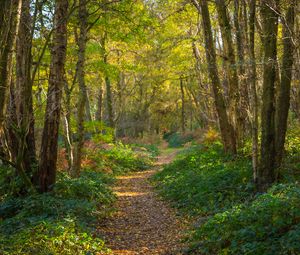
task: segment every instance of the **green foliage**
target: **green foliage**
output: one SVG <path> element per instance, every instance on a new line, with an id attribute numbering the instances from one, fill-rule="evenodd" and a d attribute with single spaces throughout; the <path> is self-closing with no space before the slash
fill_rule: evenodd
<path id="1" fill-rule="evenodd" d="M 282 254 L 300 254 L 300 188 L 298 184 L 280 184 L 274 186 L 265 194 L 259 196 L 252 202 L 236 206 L 229 210 L 222 213 L 217 214 L 206 222 L 203 226 L 197 229 L 193 237 L 194 247 L 191 251 L 191 254 L 247 254 L 252 255 L 259 254 L 263 255 Z"/>
<path id="2" fill-rule="evenodd" d="M 102 122 L 100 121 L 92 121 L 88 122 L 85 122 L 84 124 L 85 128 L 85 132 L 92 134 L 91 138 L 93 139 L 91 140 L 97 143 L 109 143 L 113 142 L 114 136 L 114 129 L 107 126 Z"/>
<path id="3" fill-rule="evenodd" d="M 117 165 L 125 171 L 135 171 L 144 170 L 150 167 L 151 165 L 151 161 L 146 157 L 141 157 L 141 155 L 136 153 L 131 149 L 129 145 L 124 145 L 120 142 L 119 144 L 111 149 L 108 154 L 109 159 L 113 161 Z"/>
<path id="4" fill-rule="evenodd" d="M 102 150 L 94 150 L 88 151 L 94 161 L 103 169 L 110 169 L 113 173 L 117 174 L 132 171 L 139 171 L 147 169 L 152 165 L 152 161 L 149 153 L 140 153 L 133 150 L 130 145 L 125 145 L 121 143 L 114 144 L 110 144 L 110 148 Z"/>
<path id="5" fill-rule="evenodd" d="M 0 217 L 2 220 L 0 223 L 0 254 L 92 254 L 95 252 L 103 251 L 103 241 L 96 236 L 94 231 L 91 227 L 98 219 L 110 213 L 111 209 L 111 204 L 114 200 L 114 196 L 107 185 L 111 180 L 101 173 L 95 172 L 83 172 L 80 178 L 72 179 L 64 174 L 60 174 L 56 185 L 53 191 L 45 194 L 36 194 L 25 197 L 13 198 L 8 198 L 3 201 L 0 207 Z"/>
<path id="6" fill-rule="evenodd" d="M 37 254 L 41 255 L 58 254 L 66 255 L 77 254 L 94 254 L 108 250 L 104 246 L 104 242 L 99 238 L 95 237 L 89 232 L 79 226 L 71 219 L 65 219 L 59 221 L 41 221 L 37 224 L 32 226 L 26 226 L 8 236 L 0 234 L 0 250 L 2 255 L 16 254 L 20 255 Z"/>
<path id="7" fill-rule="evenodd" d="M 194 147 L 183 154 L 176 161 L 171 164 L 166 166 L 163 171 L 157 174 L 154 179 L 158 182 L 158 188 L 165 197 L 175 202 L 177 207 L 182 208 L 183 210 L 192 214 L 203 215 L 208 215 L 228 209 L 235 204 L 246 200 L 251 197 L 253 187 L 250 182 L 251 178 L 251 162 L 243 159 L 234 159 L 224 154 L 221 145 L 216 144 L 210 147 Z"/>
<path id="8" fill-rule="evenodd" d="M 177 132 L 169 132 L 165 134 L 163 138 L 169 143 L 169 147 L 173 148 L 177 148 L 182 146 L 187 143 L 193 140 L 193 138 L 194 138 L 192 134 L 181 134 Z"/>
<path id="9" fill-rule="evenodd" d="M 299 150 L 300 152 L 300 130 L 299 126 L 297 126 L 289 129 L 287 134 L 286 141 L 286 148 L 289 156 L 292 157 L 297 157 L 297 158 L 300 162 Z"/>
<path id="10" fill-rule="evenodd" d="M 21 187 L 22 182 L 21 178 L 17 176 L 16 177 L 15 169 L 12 168 L 12 167 L 1 165 L 0 168 L 0 201 L 4 199 L 5 197 L 13 195 L 13 194 L 18 192 L 20 185 Z"/>
<path id="11" fill-rule="evenodd" d="M 153 144 L 134 144 L 132 147 L 132 148 L 137 150 L 144 149 L 149 153 L 149 156 L 153 159 L 154 159 L 158 156 L 160 155 L 160 151 L 157 145 Z"/>
<path id="12" fill-rule="evenodd" d="M 288 154 L 283 171 L 284 175 L 283 184 L 274 185 L 267 193 L 255 195 L 251 181 L 252 174 L 249 153 L 250 148 L 248 144 L 241 152 L 243 156 L 232 157 L 224 154 L 221 144 L 216 143 L 209 146 L 193 146 L 182 151 L 175 162 L 165 167 L 163 171 L 157 174 L 154 179 L 158 184 L 158 188 L 163 196 L 171 200 L 182 212 L 194 216 L 195 223 L 189 239 L 190 247 L 187 254 L 233 254 L 261 255 L 284 254 L 300 254 L 300 187 L 298 183 L 299 178 L 293 172 L 293 179 L 289 173 L 297 166 L 299 154 L 298 140 L 297 135 L 288 135 L 287 150 Z M 293 166 L 292 170 L 287 171 L 287 166 Z"/>

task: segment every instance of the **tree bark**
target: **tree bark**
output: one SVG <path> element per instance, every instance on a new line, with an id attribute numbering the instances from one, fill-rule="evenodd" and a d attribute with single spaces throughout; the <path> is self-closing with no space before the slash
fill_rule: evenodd
<path id="1" fill-rule="evenodd" d="M 253 178 L 255 184 L 257 181 L 258 153 L 258 101 L 257 97 L 256 78 L 256 69 L 255 46 L 255 24 L 256 4 L 256 0 L 250 0 L 249 31 L 249 42 L 250 64 L 251 62 L 250 71 L 250 75 L 249 79 L 250 83 L 249 89 L 251 118 L 251 125 L 252 147 L 252 158 Z"/>
<path id="2" fill-rule="evenodd" d="M 103 109 L 102 111 L 103 101 L 103 91 L 102 84 L 101 82 L 99 88 L 98 92 L 97 101 L 97 105 L 96 120 L 101 122 L 102 120 L 102 113 Z"/>
<path id="3" fill-rule="evenodd" d="M 64 108 L 63 118 L 64 128 L 64 139 L 66 151 L 66 156 L 68 163 L 68 170 L 70 174 L 74 161 L 73 140 L 72 136 L 71 121 L 71 95 L 73 88 L 73 83 L 71 88 L 69 88 L 67 81 L 65 81 L 64 86 L 65 97 Z M 74 79 L 74 83 L 75 83 L 75 77 Z"/>
<path id="4" fill-rule="evenodd" d="M 0 128 L 2 128 L 4 117 L 5 108 L 7 96 L 7 89 L 9 85 L 9 81 L 8 79 L 9 75 L 10 55 L 14 44 L 14 40 L 16 33 L 18 9 L 19 0 L 2 0 L 0 3 L 0 25 L 1 23 L 0 32 Z"/>
<path id="5" fill-rule="evenodd" d="M 290 95 L 292 76 L 293 59 L 294 47 L 293 39 L 295 16 L 296 0 L 292 0 L 286 13 L 284 22 L 283 27 L 283 51 L 281 73 L 281 81 L 279 85 L 278 91 L 278 95 L 276 105 L 275 119 L 276 131 L 276 168 L 280 167 L 282 161 L 284 150 L 285 139 L 287 128 L 287 121 L 290 104 Z"/>
<path id="6" fill-rule="evenodd" d="M 185 107 L 185 95 L 183 83 L 183 79 L 184 78 L 180 77 L 180 83 L 181 99 L 181 129 L 182 133 L 185 133 L 186 129 L 186 124 Z"/>
<path id="7" fill-rule="evenodd" d="M 38 176 L 38 187 L 41 192 L 45 192 L 50 191 L 55 183 L 56 175 L 56 169 L 58 145 L 58 136 L 60 119 L 62 90 L 64 82 L 64 67 L 66 58 L 67 36 L 67 24 L 68 0 L 56 0 L 55 5 L 55 10 L 53 40 L 53 47 L 51 53 L 51 57 L 50 74 L 48 86 L 47 102 L 44 126 L 42 138 Z"/>
<path id="8" fill-rule="evenodd" d="M 240 93 L 239 110 L 239 119 L 240 127 L 239 133 L 240 139 L 242 142 L 245 136 L 247 116 L 247 110 L 249 107 L 249 99 L 247 83 L 247 78 L 245 66 L 245 47 L 247 35 L 247 15 L 246 18 L 246 22 L 245 26 L 242 18 L 243 16 L 243 9 L 240 0 L 234 0 L 234 21 L 236 40 L 238 61 L 237 62 L 237 68 L 239 80 Z"/>
<path id="9" fill-rule="evenodd" d="M 216 0 L 215 2 L 216 4 L 218 15 L 219 24 L 221 31 L 223 45 L 224 49 L 225 57 L 224 59 L 226 72 L 229 85 L 229 116 L 231 119 L 232 124 L 235 130 L 235 134 L 237 141 L 241 140 L 243 129 L 243 125 L 241 122 L 242 119 L 240 115 L 240 107 L 239 102 L 240 98 L 239 87 L 239 82 L 237 72 L 237 64 L 235 58 L 235 53 L 233 45 L 233 41 L 232 37 L 231 26 L 226 5 L 224 0 Z"/>
<path id="10" fill-rule="evenodd" d="M 208 8 L 207 0 L 201 0 L 200 3 L 196 0 L 191 1 L 202 15 L 203 34 L 204 34 L 205 41 L 206 57 L 207 59 L 209 76 L 211 81 L 214 95 L 214 101 L 218 117 L 220 129 L 225 151 L 231 153 L 236 154 L 236 142 L 234 128 L 230 123 L 227 115 L 225 103 L 224 98 L 222 92 L 220 80 L 218 75 L 218 71 L 216 61 L 216 55 L 212 33 L 211 25 L 210 16 Z"/>
<path id="11" fill-rule="evenodd" d="M 74 156 L 74 163 L 72 167 L 71 174 L 74 177 L 78 177 L 80 174 L 81 165 L 82 151 L 84 143 L 84 109 L 88 110 L 86 106 L 87 97 L 87 93 L 85 81 L 85 56 L 87 37 L 87 32 L 88 28 L 87 23 L 87 18 L 88 14 L 87 9 L 87 4 L 86 0 L 79 0 L 79 10 L 78 8 L 80 33 L 77 44 L 78 44 L 78 55 L 77 70 L 79 89 L 79 99 L 77 109 L 77 135 L 76 140 L 74 144 L 75 151 Z"/>
<path id="12" fill-rule="evenodd" d="M 20 164 L 28 174 L 32 173 L 34 167 L 36 167 L 35 143 L 34 120 L 32 96 L 32 90 L 31 73 L 32 61 L 31 50 L 32 44 L 33 26 L 30 13 L 30 0 L 23 0 L 22 3 L 20 21 L 16 43 L 16 79 L 15 98 L 17 122 L 15 132 L 18 139 L 19 147 L 16 157 L 21 161 Z"/>
<path id="13" fill-rule="evenodd" d="M 264 50 L 264 59 L 263 82 L 263 87 L 261 121 L 261 157 L 260 164 L 257 175 L 257 185 L 258 191 L 264 191 L 276 180 L 275 165 L 275 107 L 274 103 L 275 99 L 276 65 L 277 57 L 277 43 L 278 21 L 278 16 L 276 12 L 280 0 L 273 1 L 261 0 L 261 12 L 263 19 L 263 34 L 264 40 L 263 44 Z"/>

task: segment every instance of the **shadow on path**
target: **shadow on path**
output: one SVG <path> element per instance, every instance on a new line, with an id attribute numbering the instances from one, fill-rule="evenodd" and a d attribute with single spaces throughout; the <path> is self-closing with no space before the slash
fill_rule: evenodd
<path id="1" fill-rule="evenodd" d="M 99 231 L 104 238 L 108 246 L 112 250 L 113 254 L 120 255 L 126 254 L 135 255 L 139 254 L 152 255 L 160 254 L 163 255 L 171 255 L 180 254 L 181 239 L 184 226 L 176 216 L 174 210 L 170 208 L 166 202 L 162 200 L 157 196 L 149 182 L 149 178 L 165 164 L 170 163 L 176 154 L 176 150 L 174 152 L 160 156 L 155 166 L 150 171 L 136 172 L 123 176 L 119 176 L 116 184 L 114 190 L 118 198 L 115 206 L 117 211 L 114 215 L 100 226 Z"/>

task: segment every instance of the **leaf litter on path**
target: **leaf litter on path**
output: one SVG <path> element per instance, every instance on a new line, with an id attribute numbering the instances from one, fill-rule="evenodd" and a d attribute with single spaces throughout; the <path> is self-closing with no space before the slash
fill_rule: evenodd
<path id="1" fill-rule="evenodd" d="M 181 254 L 183 232 L 185 225 L 178 217 L 173 209 L 155 193 L 152 186 L 149 181 L 150 177 L 165 164 L 170 163 L 176 154 L 176 151 L 165 155 L 160 156 L 152 170 L 132 173 L 123 176 L 119 176 L 116 184 L 114 190 L 118 198 L 115 206 L 117 211 L 112 217 L 108 219 L 99 226 L 99 232 L 103 237 L 113 254 L 118 255 L 177 255 Z"/>

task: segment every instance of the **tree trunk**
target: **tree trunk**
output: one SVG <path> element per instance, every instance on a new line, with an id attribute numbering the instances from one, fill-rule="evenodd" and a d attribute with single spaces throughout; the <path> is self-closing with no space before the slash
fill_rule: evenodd
<path id="1" fill-rule="evenodd" d="M 63 116 L 64 130 L 64 139 L 66 151 L 66 156 L 68 163 L 68 170 L 70 173 L 74 162 L 73 141 L 72 137 L 71 120 L 71 98 L 72 88 L 74 87 L 69 88 L 67 81 L 65 81 L 64 86 L 65 97 L 64 110 Z"/>
<path id="2" fill-rule="evenodd" d="M 4 117 L 5 108 L 9 81 L 8 82 L 10 59 L 10 55 L 14 44 L 14 40 L 16 33 L 17 20 L 18 12 L 18 6 L 19 0 L 2 0 L 0 3 L 0 25 L 1 23 L 0 32 L 0 128 L 2 128 Z"/>
<path id="3" fill-rule="evenodd" d="M 100 83 L 100 86 L 98 92 L 97 101 L 97 105 L 96 120 L 101 122 L 102 120 L 102 113 L 103 109 L 102 111 L 103 101 L 103 92 L 102 83 Z"/>
<path id="4" fill-rule="evenodd" d="M 244 39 L 248 37 L 245 35 L 246 25 L 243 25 L 243 19 L 242 21 L 243 13 L 243 9 L 240 3 L 240 0 L 234 0 L 234 22 L 236 39 L 237 51 L 238 62 L 237 63 L 237 67 L 240 84 L 239 88 L 240 86 L 239 117 L 240 128 L 239 133 L 241 142 L 244 138 L 246 129 L 247 111 L 249 104 L 249 98 L 247 84 L 247 79 L 245 67 L 244 47 L 245 45 Z M 247 22 L 247 17 L 246 20 Z"/>
<path id="5" fill-rule="evenodd" d="M 276 105 L 275 119 L 276 131 L 276 168 L 280 167 L 282 161 L 284 149 L 285 139 L 287 128 L 287 121 L 290 104 L 290 95 L 292 75 L 294 45 L 292 37 L 293 37 L 295 16 L 296 0 L 292 0 L 289 6 L 286 14 L 284 23 L 283 28 L 283 51 L 281 73 L 281 81 L 279 85 L 278 91 L 278 95 Z"/>
<path id="6" fill-rule="evenodd" d="M 273 1 L 270 6 L 270 1 L 262 0 L 261 3 L 261 12 L 263 19 L 263 34 L 264 40 L 263 44 L 264 50 L 264 60 L 263 83 L 263 87 L 261 121 L 261 160 L 257 175 L 257 185 L 258 191 L 264 191 L 276 180 L 275 167 L 275 104 L 274 106 L 275 96 L 276 68 L 277 54 L 277 43 L 278 21 L 278 16 L 276 12 L 280 0 Z"/>
<path id="7" fill-rule="evenodd" d="M 30 0 L 23 0 L 22 3 L 21 13 L 16 44 L 16 79 L 15 98 L 17 122 L 15 130 L 19 145 L 17 158 L 19 158 L 20 164 L 28 174 L 32 173 L 33 169 L 36 165 L 35 146 L 34 117 L 33 111 L 32 94 L 31 69 L 32 63 L 31 49 L 32 45 L 32 30 L 33 28 L 30 13 Z"/>
<path id="8" fill-rule="evenodd" d="M 256 0 L 251 0 L 250 3 L 249 27 L 249 42 L 250 64 L 251 62 L 249 79 L 250 83 L 249 89 L 251 118 L 251 125 L 252 147 L 252 158 L 253 178 L 255 184 L 257 181 L 258 153 L 258 101 L 257 97 L 256 78 L 256 74 L 255 41 L 255 24 L 256 4 Z"/>
<path id="9" fill-rule="evenodd" d="M 86 5 L 87 5 L 86 0 L 79 0 L 79 10 L 78 8 L 80 33 L 77 44 L 78 44 L 78 54 L 77 71 L 79 87 L 79 99 L 77 109 L 77 135 L 76 140 L 74 144 L 75 151 L 74 158 L 74 163 L 70 174 L 74 177 L 78 177 L 80 174 L 81 162 L 82 154 L 82 150 L 84 143 L 84 109 L 87 109 L 86 105 L 87 97 L 87 93 L 85 81 L 85 56 L 87 37 L 87 28 L 88 30 L 87 21 L 87 17 L 88 15 Z"/>
<path id="10" fill-rule="evenodd" d="M 241 122 L 240 110 L 239 103 L 240 98 L 239 91 L 239 84 L 237 72 L 237 65 L 235 59 L 235 54 L 233 46 L 233 42 L 230 21 L 228 15 L 227 8 L 224 0 L 215 0 L 216 4 L 218 15 L 219 24 L 221 31 L 223 45 L 224 49 L 225 57 L 224 59 L 226 72 L 229 85 L 229 116 L 231 119 L 232 124 L 235 130 L 235 134 L 237 141 L 241 140 L 241 134 L 243 130 L 243 126 Z"/>
<path id="11" fill-rule="evenodd" d="M 186 124 L 185 107 L 185 96 L 183 83 L 183 79 L 184 78 L 180 77 L 180 83 L 181 99 L 181 129 L 182 133 L 185 133 L 186 129 Z"/>
<path id="12" fill-rule="evenodd" d="M 209 76 L 211 80 L 214 96 L 214 101 L 218 117 L 220 129 L 225 151 L 231 153 L 236 154 L 236 146 L 235 133 L 233 127 L 230 123 L 227 115 L 225 103 L 222 93 L 221 85 L 220 80 L 218 75 L 218 71 L 216 61 L 216 55 L 212 33 L 210 17 L 208 7 L 207 0 L 201 0 L 200 3 L 196 0 L 192 0 L 193 3 L 198 10 L 202 14 L 202 18 L 203 32 L 205 39 L 205 43 L 206 55 L 208 66 Z"/>
<path id="13" fill-rule="evenodd" d="M 60 117 L 61 107 L 61 98 L 64 81 L 64 67 L 66 58 L 67 36 L 67 24 L 68 0 L 56 0 L 55 5 L 55 10 L 53 40 L 53 47 L 51 53 L 51 58 L 50 73 L 47 97 L 47 102 L 44 126 L 40 155 L 40 159 L 38 175 L 38 187 L 41 192 L 45 192 L 50 191 L 55 183 L 56 175 L 56 170 L 58 143 L 58 137 Z"/>

